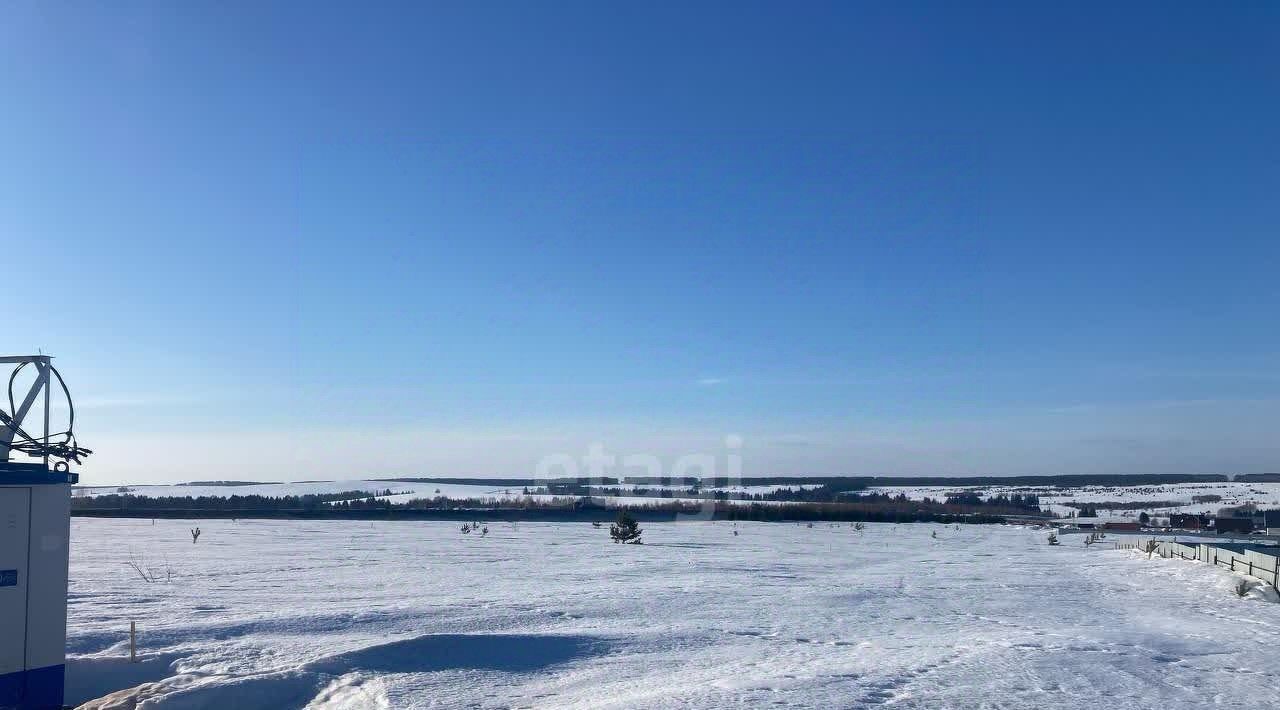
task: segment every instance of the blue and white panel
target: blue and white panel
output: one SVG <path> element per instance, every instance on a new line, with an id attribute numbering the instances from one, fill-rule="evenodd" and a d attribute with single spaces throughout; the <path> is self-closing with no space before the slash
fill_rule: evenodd
<path id="1" fill-rule="evenodd" d="M 0 708 L 42 709 L 62 707 L 66 624 L 66 604 L 69 527 L 69 486 L 57 484 L 26 486 L 0 486 Z"/>
<path id="2" fill-rule="evenodd" d="M 30 555 L 30 567 L 26 661 L 28 670 L 64 664 L 65 655 L 70 491 L 68 485 L 40 485 L 31 487 L 31 529 L 29 541 Z"/>
<path id="3" fill-rule="evenodd" d="M 29 527 L 30 489 L 25 487 L 0 488 L 0 707 L 15 707 L 25 693 L 25 648 L 27 633 L 28 572 L 27 567 Z"/>

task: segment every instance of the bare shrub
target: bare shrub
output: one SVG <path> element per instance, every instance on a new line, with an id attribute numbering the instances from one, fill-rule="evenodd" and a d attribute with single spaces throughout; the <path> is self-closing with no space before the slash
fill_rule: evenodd
<path id="1" fill-rule="evenodd" d="M 174 575 L 173 569 L 166 558 L 161 565 L 153 566 L 148 563 L 145 556 L 136 555 L 131 549 L 129 559 L 125 564 L 137 574 L 139 578 L 148 583 L 155 583 L 160 582 L 171 583 Z"/>

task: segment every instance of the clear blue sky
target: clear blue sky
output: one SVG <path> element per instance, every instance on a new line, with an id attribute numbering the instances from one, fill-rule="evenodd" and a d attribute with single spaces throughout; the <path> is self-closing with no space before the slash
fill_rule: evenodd
<path id="1" fill-rule="evenodd" d="M 581 455 L 593 441 L 615 454 L 724 453 L 723 436 L 741 434 L 746 474 L 892 474 L 1280 471 L 1280 6 L 1263 3 L 403 3 L 136 3 L 71 5 L 28 2 L 0 9 L 0 218 L 9 305 L 0 352 L 52 352 L 78 395 L 81 441 L 100 452 L 84 469 L 86 482 L 352 477 L 372 474 L 528 475 L 546 454 Z"/>

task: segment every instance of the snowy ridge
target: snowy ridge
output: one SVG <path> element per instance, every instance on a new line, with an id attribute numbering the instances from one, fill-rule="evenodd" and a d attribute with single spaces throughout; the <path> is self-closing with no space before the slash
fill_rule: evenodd
<path id="1" fill-rule="evenodd" d="M 1213 513 L 1221 508 L 1252 503 L 1261 508 L 1280 508 L 1280 483 L 1215 482 L 1133 486 L 1033 487 L 1017 486 L 944 487 L 940 486 L 884 487 L 869 489 L 893 495 L 902 494 L 916 500 L 928 497 L 941 500 L 948 492 L 975 491 L 985 497 L 1013 493 L 1032 493 L 1039 496 L 1042 508 L 1061 515 L 1069 514 L 1077 509 L 1063 504 L 1067 502 L 1097 503 L 1106 501 L 1137 502 L 1150 501 L 1153 506 L 1124 511 L 1098 510 L 1099 516 L 1135 516 L 1142 510 L 1152 513 Z M 1221 501 L 1206 503 L 1194 503 L 1193 496 L 1221 495 Z M 1176 502 L 1180 504 L 1174 507 L 1155 505 L 1156 502 Z"/>
<path id="2" fill-rule="evenodd" d="M 161 485 L 83 487 L 77 489 L 76 496 L 93 497 L 122 493 L 137 496 L 158 498 L 169 497 L 224 497 L 257 495 L 271 497 L 296 496 L 363 491 L 378 499 L 399 503 L 441 497 L 456 500 L 473 499 L 487 502 L 527 498 L 538 501 L 565 500 L 571 496 L 532 492 L 538 488 L 530 487 L 531 494 L 525 496 L 523 486 L 505 486 L 361 479 L 350 480 L 225 486 Z M 706 499 L 689 497 L 633 496 L 594 496 L 595 500 L 607 506 L 659 504 L 676 502 L 705 503 Z M 817 487 L 813 485 L 782 486 L 762 485 L 704 489 L 708 492 L 720 490 L 729 492 L 755 494 L 767 493 L 783 488 L 803 489 Z M 689 487 L 620 484 L 603 487 L 632 491 L 637 489 L 687 491 Z M 767 501 L 768 504 L 785 504 L 778 501 Z M 393 491 L 391 495 L 384 495 L 387 490 Z M 729 499 L 728 503 L 743 502 Z"/>

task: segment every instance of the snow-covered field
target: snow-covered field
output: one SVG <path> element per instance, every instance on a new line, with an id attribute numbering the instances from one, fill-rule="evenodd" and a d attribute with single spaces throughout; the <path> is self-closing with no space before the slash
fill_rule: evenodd
<path id="1" fill-rule="evenodd" d="M 1001 486 L 958 487 L 925 486 L 881 487 L 872 490 L 893 495 L 902 494 L 916 500 L 928 497 L 941 501 L 948 492 L 975 490 L 984 497 L 1005 494 L 1035 494 L 1039 496 L 1042 509 L 1061 515 L 1068 515 L 1077 509 L 1063 504 L 1067 502 L 1097 503 L 1107 501 L 1132 502 L 1151 502 L 1152 506 L 1130 510 L 1097 510 L 1100 517 L 1136 517 L 1141 510 L 1151 513 L 1214 513 L 1224 507 L 1253 503 L 1262 508 L 1280 508 L 1280 483 L 1213 482 L 1209 483 L 1188 483 L 1134 486 L 1091 486 L 1056 488 Z M 1209 503 L 1195 503 L 1193 497 L 1218 494 L 1223 500 Z M 1178 502 L 1176 506 L 1156 505 L 1165 502 Z"/>
<path id="2" fill-rule="evenodd" d="M 870 525 L 861 534 L 849 526 L 706 522 L 645 525 L 644 546 L 610 545 L 606 531 L 583 523 L 491 524 L 489 536 L 461 535 L 454 524 L 430 522 L 112 520 L 73 518 L 69 627 L 68 701 L 77 703 L 132 687 L 90 707 L 251 708 L 570 707 L 753 707 L 1045 708 L 1278 707 L 1280 699 L 1280 604 L 1231 594 L 1232 574 L 1195 562 L 1153 559 L 1128 551 L 1087 549 L 1067 535 L 1061 547 L 1048 547 L 1043 531 L 1001 526 Z M 138 622 L 141 663 L 126 664 L 129 621 Z M 127 564 L 132 560 L 160 573 L 160 582 L 143 582 Z M 194 546 L 187 529 L 198 523 L 204 533 Z"/>

